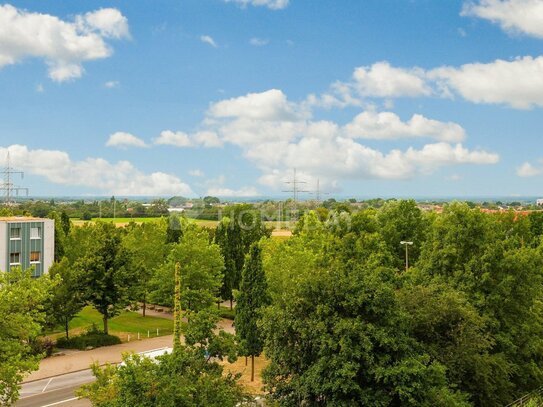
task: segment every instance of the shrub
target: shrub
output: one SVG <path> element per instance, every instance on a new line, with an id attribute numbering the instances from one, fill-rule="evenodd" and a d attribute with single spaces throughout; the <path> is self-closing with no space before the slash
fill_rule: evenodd
<path id="1" fill-rule="evenodd" d="M 52 355 L 54 348 L 54 343 L 51 339 L 47 338 L 36 338 L 30 342 L 31 352 L 34 355 L 45 355 L 46 358 Z"/>
<path id="2" fill-rule="evenodd" d="M 86 333 L 66 339 L 65 337 L 59 338 L 57 341 L 57 348 L 74 349 L 84 350 L 90 347 L 94 348 L 119 344 L 122 342 L 119 337 L 112 335 L 107 335 L 97 329 L 95 325 L 86 332 Z"/>
<path id="3" fill-rule="evenodd" d="M 223 318 L 227 319 L 234 320 L 235 316 L 235 309 L 231 310 L 229 308 L 221 306 L 219 313 L 220 317 Z"/>

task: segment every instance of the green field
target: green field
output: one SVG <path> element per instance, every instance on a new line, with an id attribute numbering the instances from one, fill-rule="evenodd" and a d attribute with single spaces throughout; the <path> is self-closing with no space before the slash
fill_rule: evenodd
<path id="1" fill-rule="evenodd" d="M 173 333 L 173 321 L 170 319 L 148 316 L 144 317 L 137 312 L 123 311 L 121 314 L 109 320 L 109 330 L 111 334 L 119 336 L 125 341 L 130 333 L 132 339 L 136 339 L 138 332 L 142 338 L 147 337 L 148 331 L 151 337 L 157 336 L 157 327 L 159 331 L 159 336 L 168 335 Z M 89 328 L 94 324 L 101 330 L 103 326 L 102 317 L 94 308 L 87 306 L 69 323 L 70 335 L 78 334 Z M 60 326 L 48 333 L 48 336 L 56 337 L 64 335 L 64 331 Z"/>
<path id="2" fill-rule="evenodd" d="M 125 226 L 131 222 L 142 223 L 154 222 L 160 219 L 160 217 L 137 217 L 133 218 L 93 218 L 90 222 L 75 218 L 70 219 L 75 226 L 81 226 L 86 223 L 99 221 L 116 223 L 115 224 L 120 227 Z M 264 224 L 269 228 L 276 230 L 291 230 L 294 226 L 293 222 L 264 221 Z M 190 219 L 189 217 L 188 221 L 196 224 L 202 227 L 212 228 L 216 228 L 218 221 L 212 220 Z M 276 236 L 281 240 L 282 236 Z"/>
<path id="3" fill-rule="evenodd" d="M 131 222 L 142 223 L 154 222 L 162 218 L 160 217 L 137 217 L 131 218 L 127 217 L 123 217 L 121 218 L 93 218 L 92 220 L 93 222 L 100 221 L 107 222 L 122 223 L 122 224 Z"/>

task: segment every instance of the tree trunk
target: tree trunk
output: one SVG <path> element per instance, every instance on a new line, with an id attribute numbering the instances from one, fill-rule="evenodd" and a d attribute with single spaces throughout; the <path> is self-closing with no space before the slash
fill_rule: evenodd
<path id="1" fill-rule="evenodd" d="M 142 313 L 143 317 L 147 316 L 146 315 L 146 303 L 145 298 L 143 302 Z"/>
<path id="2" fill-rule="evenodd" d="M 230 309 L 232 312 L 233 308 L 233 300 L 234 299 L 230 298 Z"/>
<path id="3" fill-rule="evenodd" d="M 220 303 L 221 305 L 220 301 L 217 302 L 218 310 L 220 310 Z"/>
<path id="4" fill-rule="evenodd" d="M 254 355 L 251 355 L 251 382 L 255 381 L 254 380 Z"/>
<path id="5" fill-rule="evenodd" d="M 245 366 L 249 365 L 248 364 L 248 358 L 249 357 L 245 356 Z"/>
<path id="6" fill-rule="evenodd" d="M 65 320 L 65 330 L 66 338 L 68 341 L 69 337 L 69 320 L 67 317 Z"/>
<path id="7" fill-rule="evenodd" d="M 107 335 L 108 335 L 108 317 L 106 313 L 104 316 L 103 314 L 103 322 L 104 334 Z"/>

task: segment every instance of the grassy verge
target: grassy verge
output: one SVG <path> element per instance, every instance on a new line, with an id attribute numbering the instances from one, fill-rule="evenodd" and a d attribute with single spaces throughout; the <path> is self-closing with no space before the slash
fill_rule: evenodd
<path id="1" fill-rule="evenodd" d="M 109 320 L 109 330 L 112 335 L 118 336 L 124 341 L 128 340 L 128 334 L 131 340 L 137 339 L 138 332 L 141 338 L 154 337 L 159 336 L 168 335 L 173 333 L 173 321 L 168 319 L 149 316 L 144 317 L 138 313 L 124 310 L 121 314 Z M 79 334 L 86 331 L 94 325 L 99 329 L 103 327 L 102 316 L 93 307 L 87 306 L 69 323 L 70 335 Z M 64 330 L 60 327 L 46 334 L 50 337 L 56 338 L 64 335 Z"/>

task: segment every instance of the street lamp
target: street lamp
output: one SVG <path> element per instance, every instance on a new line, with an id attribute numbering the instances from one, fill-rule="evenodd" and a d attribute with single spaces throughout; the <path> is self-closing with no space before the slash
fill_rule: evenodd
<path id="1" fill-rule="evenodd" d="M 413 245 L 413 242 L 411 241 L 401 241 L 400 243 L 401 245 L 405 245 L 405 264 L 406 272 L 407 272 L 409 267 L 408 258 L 408 246 Z"/>

